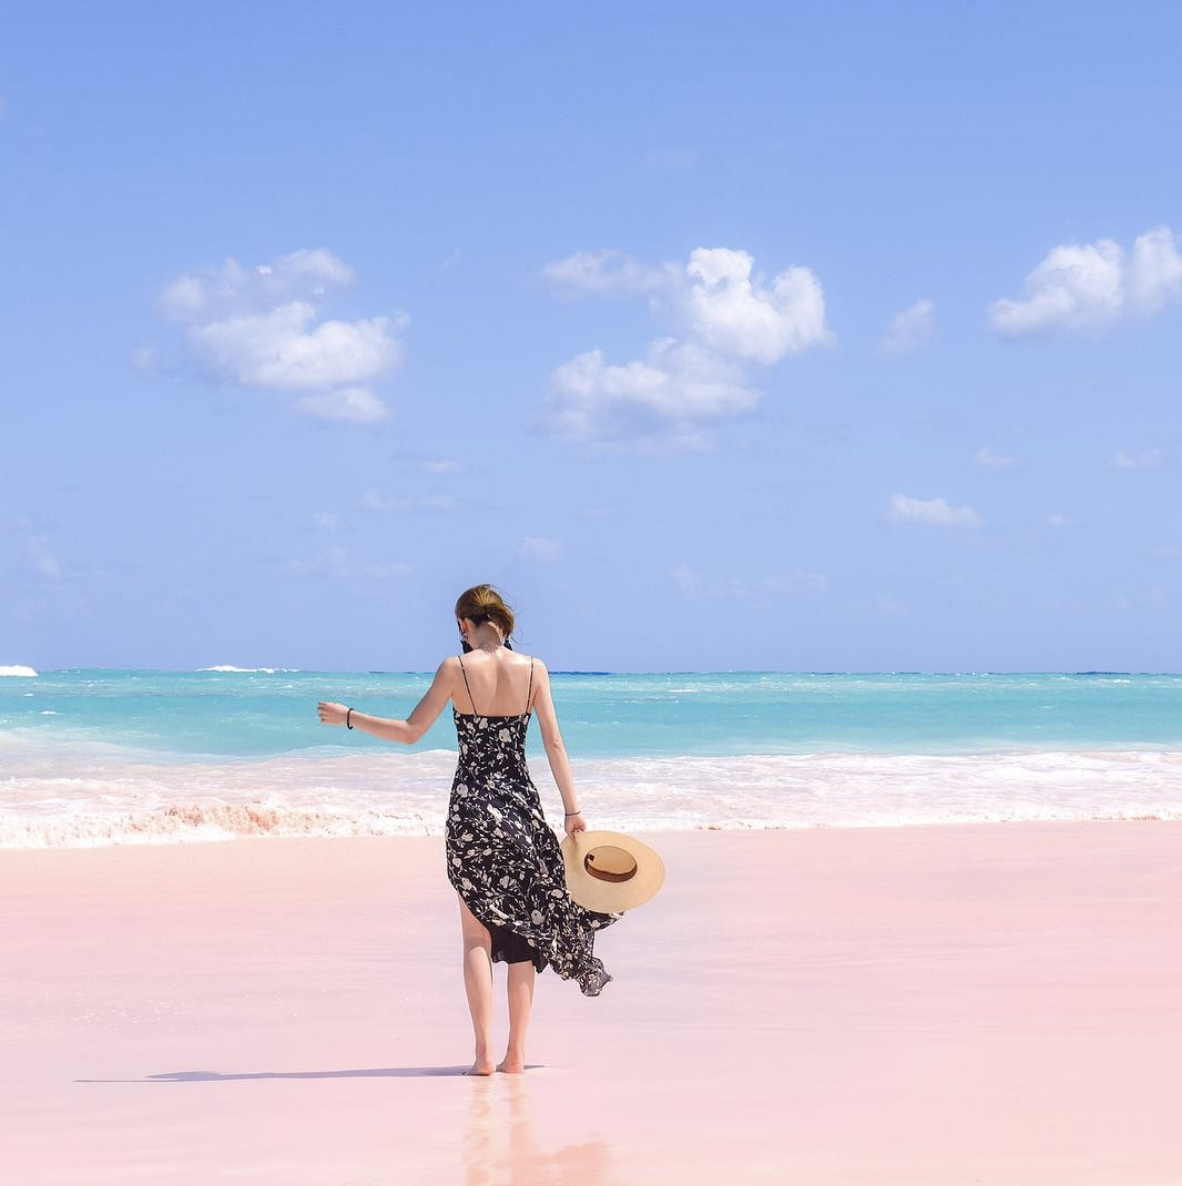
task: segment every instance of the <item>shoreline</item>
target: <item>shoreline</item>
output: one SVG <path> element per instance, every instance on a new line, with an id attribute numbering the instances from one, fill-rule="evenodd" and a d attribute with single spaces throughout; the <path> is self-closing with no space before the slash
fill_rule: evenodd
<path id="1" fill-rule="evenodd" d="M 594 826 L 619 831 L 792 829 L 977 825 L 1004 822 L 1101 821 L 1135 819 L 1182 820 L 1182 748 L 1162 750 L 1024 751 L 955 755 L 859 753 L 582 759 L 572 763 L 576 783 L 594 814 Z M 10 747 L 4 778 L 0 778 L 0 851 L 121 844 L 183 844 L 235 837 L 442 835 L 456 759 L 455 750 L 400 753 L 391 749 L 331 756 L 173 764 L 54 756 L 27 749 L 23 757 Z M 553 827 L 561 827 L 561 805 L 543 759 L 529 758 L 543 807 Z"/>
<path id="2" fill-rule="evenodd" d="M 1161 1186 L 1182 1180 L 1182 1151 L 1169 1135 L 1182 1085 L 1182 954 L 1175 939 L 1182 906 L 1181 821 L 1127 820 L 749 830 L 631 831 L 663 855 L 668 875 L 660 894 L 598 937 L 596 950 L 616 979 L 594 1000 L 547 969 L 537 977 L 525 1075 L 470 1079 L 471 1031 L 460 974 L 459 913 L 444 871 L 442 837 L 244 837 L 202 844 L 0 851 L 0 943 L 8 973 L 0 983 L 0 1110 L 12 1119 L 4 1160 L 21 1186 L 112 1186 L 139 1179 L 196 1186 L 226 1172 L 274 1186 L 482 1180 L 645 1186 L 713 1180 L 915 1186 L 978 1180 L 1024 1186 Z M 496 1042 L 506 1039 L 505 969 L 494 968 Z"/>

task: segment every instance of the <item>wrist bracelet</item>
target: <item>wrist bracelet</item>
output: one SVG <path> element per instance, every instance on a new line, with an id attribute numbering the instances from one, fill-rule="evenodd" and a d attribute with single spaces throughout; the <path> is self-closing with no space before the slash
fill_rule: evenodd
<path id="1" fill-rule="evenodd" d="M 350 723 L 351 712 L 353 711 L 351 707 L 347 710 L 346 721 L 347 728 L 351 729 L 355 728 Z"/>
<path id="2" fill-rule="evenodd" d="M 567 812 L 564 814 L 568 816 L 574 814 L 581 814 L 581 811 L 576 809 L 575 811 Z"/>

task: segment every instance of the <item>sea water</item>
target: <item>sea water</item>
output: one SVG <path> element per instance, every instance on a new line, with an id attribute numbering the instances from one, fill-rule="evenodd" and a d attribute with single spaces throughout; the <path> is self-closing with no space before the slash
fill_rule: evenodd
<path id="1" fill-rule="evenodd" d="M 1182 675 L 1114 673 L 554 673 L 554 697 L 587 827 L 623 830 L 893 825 L 1035 819 L 1182 818 Z M 375 715 L 405 718 L 427 689 L 431 676 L 417 673 L 338 673 L 226 668 L 189 672 L 1 669 L 0 730 L 0 848 L 221 839 L 240 834 L 306 835 L 441 834 L 455 761 L 455 733 L 449 709 L 418 744 L 407 747 L 319 723 L 317 701 L 336 700 Z M 527 751 L 548 819 L 560 829 L 563 812 L 534 720 Z"/>

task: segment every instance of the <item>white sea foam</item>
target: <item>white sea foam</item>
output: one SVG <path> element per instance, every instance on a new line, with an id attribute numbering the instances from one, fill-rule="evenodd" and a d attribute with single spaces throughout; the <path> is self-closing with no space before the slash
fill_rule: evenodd
<path id="1" fill-rule="evenodd" d="M 196 671 L 203 672 L 232 673 L 265 673 L 272 674 L 279 670 L 289 671 L 295 669 L 278 669 L 267 667 L 249 668 L 230 665 L 215 665 L 215 666 L 199 668 Z"/>
<path id="2" fill-rule="evenodd" d="M 0 677 L 8 676 L 11 677 L 38 677 L 38 672 L 31 667 L 22 665 L 8 665 L 6 666 L 0 666 Z"/>
<path id="3" fill-rule="evenodd" d="M 625 831 L 890 826 L 1031 820 L 1182 819 L 1182 749 L 1162 750 L 1073 752 L 1025 751 L 963 756 L 844 754 L 604 759 L 574 762 L 575 783 L 588 827 Z M 129 761 L 114 748 L 45 752 L 25 744 L 6 747 L 5 777 L 0 780 L 0 848 L 62 847 L 220 840 L 241 836 L 442 835 L 456 754 L 448 750 L 340 755 L 329 749 L 298 757 L 212 762 Z M 561 835 L 562 806 L 543 759 L 531 762 L 547 818 Z"/>

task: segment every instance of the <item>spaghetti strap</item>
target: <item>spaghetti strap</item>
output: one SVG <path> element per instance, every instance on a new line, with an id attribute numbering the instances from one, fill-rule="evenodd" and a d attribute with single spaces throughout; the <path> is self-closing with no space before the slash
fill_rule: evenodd
<path id="1" fill-rule="evenodd" d="M 465 684 L 466 689 L 473 706 L 473 711 L 479 715 L 476 709 L 475 702 L 470 689 L 467 678 L 466 673 L 462 659 L 462 656 L 458 656 Z"/>
<path id="2" fill-rule="evenodd" d="M 534 665 L 534 660 L 532 656 L 531 659 L 529 685 L 527 692 L 526 713 L 528 714 L 531 710 L 532 684 L 532 680 Z"/>

